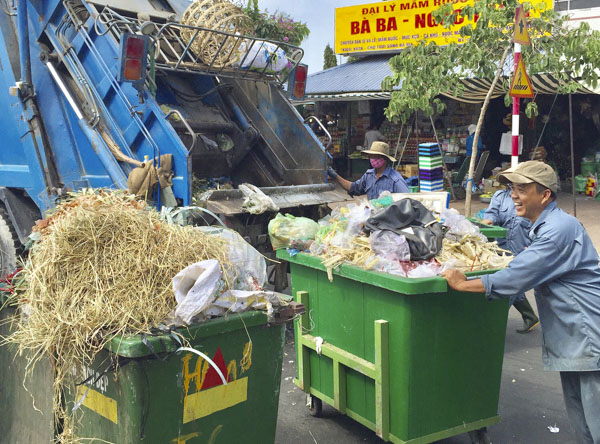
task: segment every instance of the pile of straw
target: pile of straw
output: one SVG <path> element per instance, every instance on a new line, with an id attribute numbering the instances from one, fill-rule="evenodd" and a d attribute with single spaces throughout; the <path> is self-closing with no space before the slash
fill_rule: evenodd
<path id="1" fill-rule="evenodd" d="M 378 260 L 370 244 L 369 238 L 363 235 L 352 238 L 350 247 L 348 248 L 327 244 L 326 248 L 321 256 L 321 262 L 326 268 L 329 281 L 333 282 L 333 270 L 345 263 L 350 263 L 363 269 L 368 270 L 377 264 Z"/>
<path id="2" fill-rule="evenodd" d="M 208 259 L 218 259 L 225 273 L 231 266 L 227 258 L 228 248 L 220 238 L 209 236 L 191 227 L 181 227 L 163 222 L 156 211 L 145 208 L 145 204 L 121 192 L 89 192 L 74 195 L 72 200 L 60 205 L 55 213 L 36 227 L 41 236 L 32 249 L 23 270 L 26 288 L 20 299 L 23 313 L 29 314 L 17 319 L 16 331 L 7 341 L 17 343 L 21 352 L 26 352 L 30 360 L 30 370 L 40 358 L 49 358 L 55 370 L 54 399 L 54 414 L 66 427 L 58 441 L 70 443 L 74 440 L 70 415 L 64 411 L 62 399 L 63 389 L 70 380 L 72 370 L 91 363 L 95 356 L 114 335 L 146 333 L 163 321 L 176 304 L 170 284 L 174 275 L 192 263 Z"/>

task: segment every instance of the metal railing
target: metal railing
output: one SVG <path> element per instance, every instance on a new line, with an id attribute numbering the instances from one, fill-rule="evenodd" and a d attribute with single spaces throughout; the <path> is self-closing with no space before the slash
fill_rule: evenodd
<path id="1" fill-rule="evenodd" d="M 303 48 L 282 42 L 242 35 L 237 35 L 212 29 L 172 22 L 161 24 L 155 22 L 150 34 L 154 44 L 154 62 L 157 70 L 174 71 L 215 75 L 226 77 L 271 81 L 282 84 L 286 81 L 293 70 L 300 62 L 304 54 Z M 99 23 L 106 27 L 106 33 L 110 32 L 118 42 L 123 32 L 141 33 L 140 28 L 148 24 L 121 15 L 106 6 L 96 18 L 96 30 Z M 214 45 L 216 41 L 218 46 L 214 47 L 212 57 L 201 57 L 197 50 L 203 41 L 209 41 Z M 283 51 L 288 61 L 283 69 L 273 69 Z M 232 63 L 219 63 L 217 59 L 222 57 L 224 53 L 232 58 Z M 186 39 L 184 35 L 192 36 Z"/>

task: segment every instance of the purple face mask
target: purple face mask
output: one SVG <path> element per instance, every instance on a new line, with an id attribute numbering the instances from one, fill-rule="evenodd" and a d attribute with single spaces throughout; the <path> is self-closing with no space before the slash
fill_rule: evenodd
<path id="1" fill-rule="evenodd" d="M 371 158 L 370 161 L 371 166 L 376 169 L 380 169 L 381 168 L 385 165 L 386 161 L 384 158 Z"/>

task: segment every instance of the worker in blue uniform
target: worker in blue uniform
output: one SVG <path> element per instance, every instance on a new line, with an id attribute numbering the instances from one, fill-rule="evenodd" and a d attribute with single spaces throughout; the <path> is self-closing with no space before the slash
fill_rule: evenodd
<path id="1" fill-rule="evenodd" d="M 374 141 L 369 149 L 362 152 L 368 155 L 372 168 L 367 170 L 361 178 L 354 182 L 349 181 L 343 178 L 330 167 L 328 170 L 328 175 L 339 183 L 352 196 L 367 195 L 368 200 L 377 199 L 383 191 L 388 191 L 392 193 L 406 193 L 410 192 L 409 188 L 401 174 L 389 165 L 390 162 L 395 163 L 396 159 L 390 155 L 390 148 L 387 143 L 379 141 Z"/>
<path id="2" fill-rule="evenodd" d="M 468 126 L 469 137 L 468 135 L 465 142 L 466 148 L 466 156 L 472 156 L 474 138 L 476 129 L 476 125 L 472 124 Z M 477 158 L 479 158 L 483 150 L 483 145 L 481 135 L 478 139 L 477 150 Z"/>
<path id="3" fill-rule="evenodd" d="M 507 229 L 506 238 L 498 239 L 498 245 L 503 248 L 509 250 L 515 255 L 523 251 L 531 242 L 528 236 L 528 233 L 531 227 L 531 222 L 524 218 L 517 216 L 514 202 L 512 201 L 510 189 L 498 190 L 493 196 L 488 207 L 483 214 L 482 222 L 486 224 L 493 224 Z M 510 297 L 510 303 L 518 310 L 522 317 L 524 325 L 523 328 L 515 330 L 519 333 L 528 333 L 539 324 L 539 320 L 524 293 L 518 293 Z"/>
<path id="4" fill-rule="evenodd" d="M 600 444 L 600 275 L 599 258 L 590 238 L 579 221 L 558 208 L 555 201 L 557 186 L 556 174 L 550 166 L 538 161 L 527 161 L 500 174 L 500 181 L 512 184 L 512 196 L 517 215 L 530 220 L 532 224 L 529 234 L 532 243 L 514 258 L 507 268 L 492 274 L 469 280 L 458 270 L 446 270 L 443 275 L 450 287 L 458 291 L 484 293 L 488 299 L 507 298 L 534 288 L 543 335 L 542 353 L 545 370 L 559 371 L 568 415 L 580 443 Z"/>

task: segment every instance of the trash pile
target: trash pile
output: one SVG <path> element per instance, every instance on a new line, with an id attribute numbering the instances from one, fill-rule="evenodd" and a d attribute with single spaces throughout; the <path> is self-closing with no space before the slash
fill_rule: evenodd
<path id="1" fill-rule="evenodd" d="M 53 214 L 36 225 L 31 236 L 33 243 L 27 260 L 19 276 L 23 283 L 15 296 L 18 308 L 13 331 L 4 341 L 15 344 L 28 358 L 30 372 L 41 358 L 49 359 L 55 372 L 54 389 L 54 415 L 64 426 L 58 442 L 74 442 L 72 415 L 64 410 L 63 388 L 73 383 L 73 374 L 91 364 L 97 354 L 113 336 L 148 334 L 216 316 L 253 309 L 269 310 L 281 303 L 275 294 L 262 291 L 267 279 L 265 259 L 236 233 L 226 229 L 203 227 L 181 226 L 161 219 L 160 214 L 132 196 L 121 192 L 89 190 L 75 195 L 58 206 Z"/>
<path id="2" fill-rule="evenodd" d="M 327 271 L 329 280 L 333 280 L 333 270 L 343 264 L 351 264 L 367 270 L 379 271 L 410 278 L 436 276 L 446 269 L 456 268 L 462 271 L 478 271 L 506 267 L 512 258 L 511 253 L 498 247 L 497 242 L 489 242 L 476 226 L 455 210 L 445 208 L 439 213 L 433 213 L 417 200 L 407 198 L 395 201 L 389 196 L 384 196 L 364 204 L 353 203 L 336 209 L 328 216 L 316 222 L 309 219 L 278 214 L 268 226 L 273 249 L 286 248 L 293 255 L 300 251 L 304 251 L 320 258 Z"/>
<path id="3" fill-rule="evenodd" d="M 444 210 L 441 215 L 444 219 L 444 224 L 449 228 L 443 240 L 443 247 L 438 259 L 447 268 L 453 268 L 464 272 L 477 271 L 492 269 L 505 268 L 512 259 L 512 253 L 508 250 L 500 248 L 496 242 L 488 242 L 487 238 L 480 232 L 478 227 L 470 222 L 455 210 Z"/>

